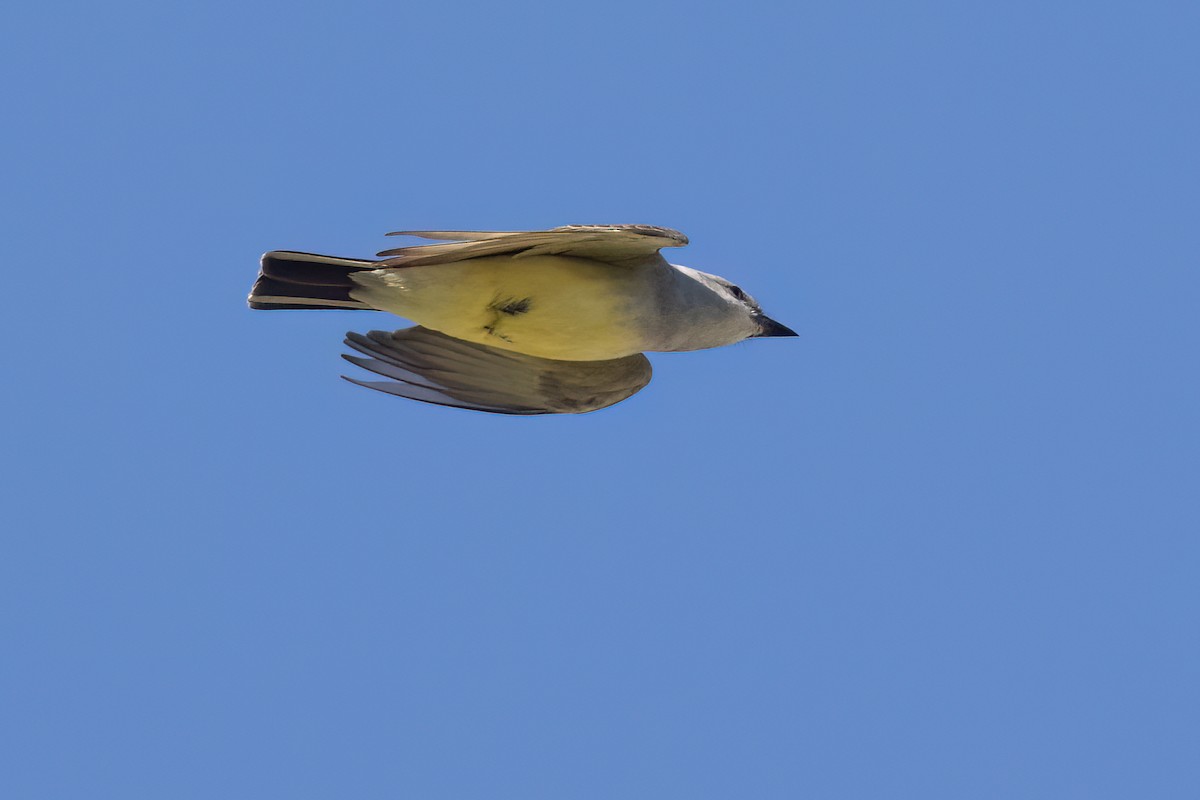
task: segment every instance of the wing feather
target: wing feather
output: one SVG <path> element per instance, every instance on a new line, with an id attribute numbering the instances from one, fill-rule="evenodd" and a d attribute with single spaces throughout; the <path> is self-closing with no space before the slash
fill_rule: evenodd
<path id="1" fill-rule="evenodd" d="M 587 258 L 604 262 L 618 264 L 653 256 L 663 247 L 681 247 L 688 243 L 687 237 L 678 231 L 647 225 L 572 225 L 541 231 L 398 231 L 387 235 L 406 235 L 448 242 L 441 244 L 418 245 L 384 250 L 376 255 L 388 259 L 377 264 L 382 268 L 432 265 L 488 256 L 508 255 L 516 257 L 540 255 L 557 255 Z"/>
<path id="2" fill-rule="evenodd" d="M 464 341 L 421 327 L 415 327 L 392 332 L 348 333 L 345 344 L 362 355 L 342 355 L 347 361 L 390 380 L 364 381 L 346 377 L 352 383 L 418 401 L 495 413 L 528 415 L 559 413 L 582 413 L 610 406 L 635 394 L 649 382 L 652 373 L 649 361 L 641 354 L 605 361 L 584 362 L 544 359 Z"/>

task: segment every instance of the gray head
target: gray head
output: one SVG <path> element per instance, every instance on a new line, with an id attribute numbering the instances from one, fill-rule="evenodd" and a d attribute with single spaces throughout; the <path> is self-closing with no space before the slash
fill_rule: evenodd
<path id="1" fill-rule="evenodd" d="M 799 335 L 786 326 L 766 316 L 763 312 L 758 302 L 750 295 L 738 286 L 724 278 L 714 275 L 705 275 L 737 306 L 749 315 L 751 322 L 757 327 L 757 331 L 751 334 L 748 338 L 771 337 L 794 337 Z"/>
<path id="2" fill-rule="evenodd" d="M 693 345 L 696 349 L 734 343 L 748 338 L 798 336 L 793 330 L 765 315 L 757 301 L 745 291 L 725 278 L 678 265 L 671 266 L 688 278 L 695 290 L 689 292 L 688 315 L 694 323 L 693 335 L 698 327 L 705 331 L 703 344 L 691 337 Z"/>

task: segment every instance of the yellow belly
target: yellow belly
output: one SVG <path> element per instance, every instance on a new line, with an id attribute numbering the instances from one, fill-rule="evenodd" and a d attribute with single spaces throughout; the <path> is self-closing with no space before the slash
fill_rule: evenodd
<path id="1" fill-rule="evenodd" d="M 441 265 L 361 272 L 353 276 L 362 288 L 352 291 L 353 298 L 457 338 L 541 357 L 568 360 L 603 360 L 638 353 L 644 348 L 628 308 L 641 290 L 630 269 L 582 259 L 551 256 L 519 257 L 499 256 Z"/>

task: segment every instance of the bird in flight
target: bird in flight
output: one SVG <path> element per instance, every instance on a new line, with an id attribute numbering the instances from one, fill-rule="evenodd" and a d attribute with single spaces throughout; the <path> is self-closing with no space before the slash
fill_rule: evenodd
<path id="1" fill-rule="evenodd" d="M 571 225 L 540 231 L 400 231 L 388 234 L 437 241 L 378 252 L 379 260 L 360 260 L 289 251 L 266 252 L 248 301 L 252 309 L 358 309 L 390 312 L 419 324 L 402 330 L 347 334 L 345 343 L 360 355 L 343 355 L 346 360 L 387 380 L 346 379 L 358 385 L 418 401 L 494 413 L 524 415 L 587 412 L 610 406 L 635 394 L 651 380 L 651 368 L 644 351 L 676 352 L 711 348 L 759 337 L 797 336 L 792 330 L 766 316 L 752 296 L 724 278 L 667 262 L 660 248 L 686 246 L 688 238 L 676 230 L 644 225 Z"/>

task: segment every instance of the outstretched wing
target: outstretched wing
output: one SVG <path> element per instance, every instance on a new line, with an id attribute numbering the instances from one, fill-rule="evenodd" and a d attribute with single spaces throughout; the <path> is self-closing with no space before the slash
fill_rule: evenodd
<path id="1" fill-rule="evenodd" d="M 488 231 L 397 231 L 387 235 L 405 235 L 449 242 L 444 244 L 420 245 L 385 250 L 377 254 L 388 259 L 379 263 L 378 267 L 402 267 L 431 265 L 487 256 L 508 255 L 516 257 L 539 255 L 556 255 L 580 257 L 617 264 L 654 255 L 663 247 L 681 247 L 688 243 L 687 237 L 678 231 L 647 225 L 572 225 L 541 231 L 492 232 Z"/>
<path id="2" fill-rule="evenodd" d="M 350 382 L 397 396 L 435 404 L 502 414 L 530 415 L 558 413 L 582 413 L 608 407 L 635 394 L 651 380 L 650 361 L 642 354 L 604 361 L 563 361 L 540 358 L 463 341 L 420 326 L 391 332 L 347 333 L 346 345 L 368 357 L 342 355 L 348 361 L 391 380 L 363 381 L 346 377 Z"/>

